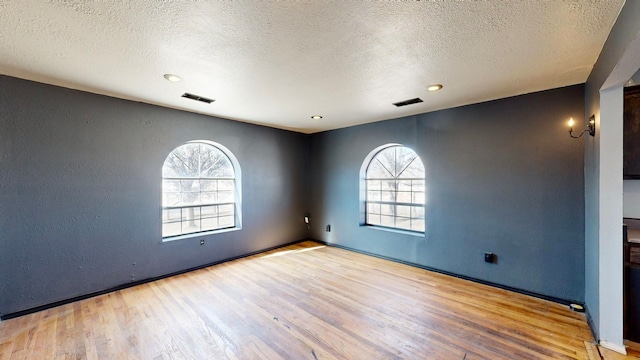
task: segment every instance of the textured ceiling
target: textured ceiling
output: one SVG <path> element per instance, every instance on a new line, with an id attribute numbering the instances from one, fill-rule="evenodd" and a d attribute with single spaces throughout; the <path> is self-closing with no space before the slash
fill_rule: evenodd
<path id="1" fill-rule="evenodd" d="M 96 0 L 0 0 L 0 73 L 41 82 L 232 119 L 309 133 L 426 112 L 584 82 L 597 58 L 624 0 L 389 1 L 385 2 L 342 1 L 218 1 Z M 200 103 L 180 97 L 185 92 L 215 99 L 213 104 Z M 423 103 L 397 108 L 392 103 L 416 97 L 423 98 Z M 167 73 L 179 74 L 184 80 L 173 84 L 162 77 Z M 440 92 L 427 93 L 426 86 L 439 82 L 445 86 Z M 324 116 L 321 120 L 310 119 L 315 114 Z"/>

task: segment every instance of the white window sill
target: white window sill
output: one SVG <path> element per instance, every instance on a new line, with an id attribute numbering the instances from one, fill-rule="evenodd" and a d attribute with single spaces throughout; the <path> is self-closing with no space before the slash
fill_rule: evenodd
<path id="1" fill-rule="evenodd" d="M 371 225 L 363 224 L 362 223 L 361 227 L 363 227 L 374 230 L 390 232 L 418 237 L 422 237 L 422 238 L 426 237 L 424 232 L 420 232 L 410 231 L 398 229 L 383 227 Z"/>
<path id="2" fill-rule="evenodd" d="M 162 242 L 168 242 L 193 238 L 213 235 L 223 233 L 237 231 L 243 229 L 240 227 L 233 227 L 235 228 L 230 228 L 201 232 L 182 235 L 178 236 L 174 236 L 165 238 L 162 238 Z"/>

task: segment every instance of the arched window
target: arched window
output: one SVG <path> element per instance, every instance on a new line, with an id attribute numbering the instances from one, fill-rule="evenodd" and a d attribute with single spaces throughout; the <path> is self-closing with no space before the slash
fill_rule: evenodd
<path id="1" fill-rule="evenodd" d="M 162 238 L 168 238 L 188 234 L 240 227 L 240 204 L 239 167 L 232 154 L 225 148 L 219 144 L 206 141 L 191 141 L 174 149 L 166 158 L 162 170 Z"/>
<path id="2" fill-rule="evenodd" d="M 364 205 L 365 217 L 364 224 L 369 225 L 420 232 L 425 232 L 425 172 L 423 164 L 418 155 L 412 149 L 396 144 L 390 144 L 378 148 L 371 152 L 363 165 L 364 170 L 366 165 L 364 180 Z"/>

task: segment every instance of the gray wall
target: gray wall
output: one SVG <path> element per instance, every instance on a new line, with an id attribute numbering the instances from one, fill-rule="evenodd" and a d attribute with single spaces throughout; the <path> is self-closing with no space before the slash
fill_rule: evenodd
<path id="1" fill-rule="evenodd" d="M 306 238 L 308 234 L 302 217 L 306 209 L 306 176 L 308 160 L 308 144 L 306 135 L 189 113 L 0 76 L 0 250 L 0 315 L 19 311 L 127 283 L 174 272 Z M 162 243 L 160 219 L 161 197 L 161 169 L 164 159 L 172 149 L 188 141 L 198 139 L 212 140 L 224 145 L 235 154 L 242 168 L 243 210 L 243 230 Z M 199 238 L 207 240 L 204 246 L 199 245 Z"/>
<path id="2" fill-rule="evenodd" d="M 614 119 L 601 119 L 601 90 L 606 81 L 615 78 L 623 82 L 632 77 L 633 73 L 624 78 L 620 71 L 630 65 L 628 50 L 638 42 L 637 37 L 640 32 L 640 1 L 626 1 L 614 25 L 594 67 L 585 85 L 585 116 L 594 114 L 596 118 L 596 137 L 585 144 L 585 265 L 586 269 L 585 298 L 588 310 L 594 323 L 593 328 L 599 338 L 607 342 L 614 342 L 618 347 L 622 346 L 622 285 L 620 280 L 622 273 L 622 251 L 618 251 L 621 246 L 621 219 L 616 216 L 622 210 L 623 204 L 617 204 L 616 208 L 609 208 L 601 203 L 601 198 L 610 201 L 608 192 L 618 193 L 617 182 L 622 183 L 622 169 L 617 173 L 611 174 L 607 173 L 608 164 L 622 161 L 622 150 L 618 153 L 616 149 L 622 142 L 622 131 L 615 135 L 618 126 L 622 130 L 622 118 L 617 125 Z M 609 134 L 608 138 L 619 136 L 618 143 L 613 149 L 602 144 L 600 138 L 603 130 Z M 618 110 L 622 113 L 622 109 L 606 109 L 608 112 Z M 616 138 L 609 142 L 615 144 Z M 639 58 L 631 54 L 631 58 Z M 620 193 L 613 196 L 619 197 Z"/>
<path id="3" fill-rule="evenodd" d="M 313 238 L 546 295 L 578 301 L 584 300 L 583 141 L 568 138 L 564 121 L 571 115 L 580 122 L 584 106 L 582 86 L 576 86 L 317 134 L 309 136 L 143 104 L 0 76 L 0 309 L 0 316 L 127 283 L 178 271 L 309 237 L 301 217 L 309 209 Z M 160 170 L 166 154 L 187 140 L 213 140 L 231 149 L 243 168 L 243 230 L 164 243 L 160 242 Z M 395 142 L 415 148 L 426 166 L 428 191 L 426 238 L 359 227 L 359 170 L 366 155 L 378 145 Z M 482 254 L 490 250 L 498 255 L 498 265 L 484 264 Z M 332 232 L 324 232 L 325 224 L 332 224 Z"/>
<path id="4" fill-rule="evenodd" d="M 549 296 L 576 301 L 584 301 L 584 186 L 583 161 L 584 139 L 570 139 L 565 122 L 571 116 L 582 124 L 584 108 L 584 87 L 579 85 L 484 103 L 311 135 L 311 200 L 312 238 L 344 246 Z M 359 169 L 370 150 L 387 143 L 400 143 L 415 149 L 425 164 L 427 185 L 426 236 L 420 237 L 379 230 L 359 225 Z M 484 263 L 483 255 L 486 250 L 498 255 L 498 264 Z M 331 224 L 331 232 L 325 232 L 325 224 Z"/>
<path id="5" fill-rule="evenodd" d="M 640 218 L 640 180 L 632 180 L 623 180 L 623 216 L 627 218 Z M 640 85 L 640 71 L 637 71 L 626 86 L 633 86 Z"/>

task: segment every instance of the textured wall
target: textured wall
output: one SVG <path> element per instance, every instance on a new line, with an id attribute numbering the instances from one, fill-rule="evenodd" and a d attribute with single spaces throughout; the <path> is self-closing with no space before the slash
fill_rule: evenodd
<path id="1" fill-rule="evenodd" d="M 623 291 L 620 276 L 622 272 L 622 252 L 615 250 L 623 245 L 620 241 L 621 231 L 620 220 L 617 216 L 618 210 L 624 206 L 618 191 L 624 191 L 622 183 L 622 170 L 612 176 L 605 171 L 610 163 L 622 160 L 623 152 L 617 153 L 616 136 L 614 133 L 610 142 L 614 147 L 603 146 L 600 139 L 603 128 L 609 134 L 618 130 L 614 119 L 601 119 L 601 91 L 604 84 L 614 78 L 623 83 L 634 74 L 624 75 L 623 69 L 629 70 L 627 66 L 640 57 L 636 54 L 626 52 L 638 45 L 638 36 L 640 32 L 640 1 L 626 1 L 617 19 L 585 85 L 585 112 L 587 116 L 595 114 L 597 131 L 594 140 L 586 142 L 585 153 L 585 264 L 586 271 L 585 294 L 586 303 L 593 322 L 596 335 L 607 344 L 613 343 L 619 350 L 622 345 L 623 319 L 622 320 L 623 305 L 619 298 Z M 613 208 L 607 208 L 601 202 L 608 192 L 614 192 Z M 622 132 L 620 132 L 618 141 L 622 143 Z M 617 108 L 605 110 L 616 112 Z M 608 120 L 615 122 L 607 124 Z"/>
<path id="2" fill-rule="evenodd" d="M 306 135 L 188 113 L 0 76 L 0 250 L 0 315 L 14 312 L 127 283 L 173 272 L 275 246 L 308 237 L 302 218 L 306 207 L 305 195 L 308 148 Z M 243 180 L 243 230 L 162 243 L 160 219 L 161 197 L 161 167 L 166 156 L 174 148 L 188 141 L 202 139 L 219 142 L 233 152 L 241 165 Z M 199 238 L 207 240 L 204 246 L 199 245 Z"/>
<path id="3" fill-rule="evenodd" d="M 3 76 L 0 80 L 0 310 L 1 315 L 255 251 L 307 237 L 301 216 L 310 204 L 313 238 L 547 295 L 574 300 L 583 300 L 584 268 L 582 141 L 568 138 L 564 122 L 569 115 L 580 120 L 583 106 L 583 87 L 576 86 L 308 136 L 54 87 Z M 162 244 L 160 232 L 160 170 L 166 155 L 176 146 L 193 139 L 209 139 L 227 146 L 238 157 L 243 173 L 243 230 Z M 397 141 L 417 150 L 427 168 L 428 194 L 426 238 L 359 227 L 358 172 L 365 156 L 376 146 Z M 491 250 L 498 255 L 498 265 L 482 263 L 482 252 Z M 330 233 L 323 232 L 326 224 L 333 225 Z M 198 244 L 200 238 L 207 240 L 203 247 Z"/>
<path id="4" fill-rule="evenodd" d="M 583 120 L 584 86 L 568 87 L 484 103 L 311 135 L 311 198 L 312 238 L 549 296 L 576 301 L 584 301 L 584 185 L 583 162 L 584 140 L 571 139 L 567 134 L 566 121 L 572 115 L 580 124 Z M 415 149 L 425 164 L 427 185 L 426 236 L 420 237 L 379 230 L 359 225 L 359 169 L 370 150 L 387 143 L 400 143 Z M 498 264 L 483 263 L 483 254 L 487 250 L 498 255 Z M 325 232 L 325 224 L 331 224 L 331 232 Z"/>

